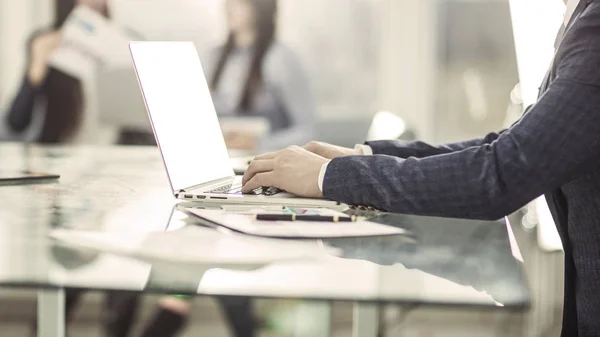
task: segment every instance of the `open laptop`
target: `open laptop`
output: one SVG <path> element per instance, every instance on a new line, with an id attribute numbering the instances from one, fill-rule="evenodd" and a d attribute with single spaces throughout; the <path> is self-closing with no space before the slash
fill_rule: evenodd
<path id="1" fill-rule="evenodd" d="M 326 200 L 298 198 L 290 194 L 272 188 L 258 189 L 252 194 L 241 194 L 241 177 L 234 174 L 211 95 L 196 48 L 192 42 L 130 42 L 130 49 L 139 83 L 156 140 L 160 149 L 173 192 L 176 198 L 192 201 L 263 205 L 272 204 L 299 207 L 338 207 L 340 203 Z"/>

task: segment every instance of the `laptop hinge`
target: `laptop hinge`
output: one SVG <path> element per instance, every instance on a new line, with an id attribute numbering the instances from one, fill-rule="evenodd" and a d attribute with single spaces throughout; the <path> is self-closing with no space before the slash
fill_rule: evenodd
<path id="1" fill-rule="evenodd" d="M 233 180 L 233 177 L 230 176 L 218 179 L 208 182 L 201 184 L 196 185 L 183 189 L 179 190 L 179 192 L 175 192 L 180 194 L 183 193 L 190 192 L 198 189 L 202 189 L 203 187 L 207 187 L 220 183 L 225 182 L 229 180 Z"/>

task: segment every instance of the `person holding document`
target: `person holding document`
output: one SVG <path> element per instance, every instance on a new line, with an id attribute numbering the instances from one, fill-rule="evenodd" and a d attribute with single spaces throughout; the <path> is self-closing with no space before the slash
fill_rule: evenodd
<path id="1" fill-rule="evenodd" d="M 73 142 L 82 135 L 95 134 L 97 130 L 84 129 L 84 114 L 85 106 L 83 86 L 80 79 L 52 67 L 48 63 L 49 56 L 61 45 L 61 28 L 71 12 L 76 5 L 84 5 L 108 17 L 108 8 L 106 0 L 56 0 L 56 19 L 51 28 L 34 33 L 28 44 L 28 63 L 27 70 L 20 88 L 8 112 L 6 122 L 11 130 L 18 133 L 23 132 L 36 123 L 39 129 L 34 130 L 33 141 L 45 143 L 56 143 Z"/>
<path id="2" fill-rule="evenodd" d="M 327 198 L 351 204 L 372 206 L 385 211 L 423 215 L 483 219 L 498 219 L 515 211 L 540 195 L 545 194 L 562 239 L 565 253 L 565 273 L 563 337 L 600 336 L 600 46 L 600 0 L 568 0 L 564 24 L 557 37 L 555 58 L 541 86 L 538 101 L 509 129 L 464 142 L 435 146 L 420 142 L 385 141 L 371 142 L 352 149 L 319 143 L 310 143 L 303 148 L 294 147 L 256 157 L 245 174 L 243 191 L 248 192 L 260 186 L 273 186 L 303 197 Z"/>
<path id="3" fill-rule="evenodd" d="M 261 138 L 247 130 L 234 131 L 225 135 L 228 148 L 247 150 L 278 148 L 296 144 L 302 144 L 312 139 L 311 135 L 315 121 L 315 104 L 306 73 L 293 51 L 276 39 L 277 0 L 226 0 L 226 11 L 229 30 L 228 38 L 224 45 L 209 53 L 203 63 L 212 91 L 213 102 L 220 117 L 265 118 L 270 124 L 271 134 Z"/>
<path id="4" fill-rule="evenodd" d="M 115 49 L 115 41 L 106 38 L 106 28 L 115 26 L 109 17 L 109 8 L 107 0 L 55 0 L 56 8 L 56 20 L 50 28 L 35 32 L 29 40 L 27 52 L 28 60 L 26 72 L 20 88 L 8 111 L 5 121 L 9 130 L 27 140 L 43 143 L 76 143 L 109 144 L 117 142 L 122 145 L 137 144 L 155 144 L 153 136 L 149 137 L 146 132 L 125 128 L 118 129 L 113 126 L 103 124 L 94 103 L 89 101 L 96 84 L 96 72 L 100 69 L 110 68 L 120 61 L 117 56 L 109 59 L 102 50 Z M 130 38 L 139 35 L 132 31 L 123 27 L 118 27 L 123 35 Z M 113 53 L 120 56 L 124 53 Z"/>

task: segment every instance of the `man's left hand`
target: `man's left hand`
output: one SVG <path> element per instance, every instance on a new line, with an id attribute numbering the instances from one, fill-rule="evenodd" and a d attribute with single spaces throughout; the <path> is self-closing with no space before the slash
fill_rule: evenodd
<path id="1" fill-rule="evenodd" d="M 243 178 L 243 188 L 241 192 L 248 193 L 259 187 L 275 187 L 286 191 L 297 196 L 309 198 L 323 198 L 323 195 L 318 186 L 318 180 L 321 168 L 329 160 L 297 146 L 293 146 L 280 151 L 261 155 L 255 158 L 249 166 Z"/>

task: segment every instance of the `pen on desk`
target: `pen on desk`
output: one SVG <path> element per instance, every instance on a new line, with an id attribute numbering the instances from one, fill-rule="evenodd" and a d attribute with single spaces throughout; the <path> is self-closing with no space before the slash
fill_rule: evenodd
<path id="1" fill-rule="evenodd" d="M 330 222 L 356 222 L 356 216 L 339 216 L 335 215 L 333 216 L 311 215 L 285 214 L 257 214 L 255 218 L 262 221 L 307 221 Z"/>

